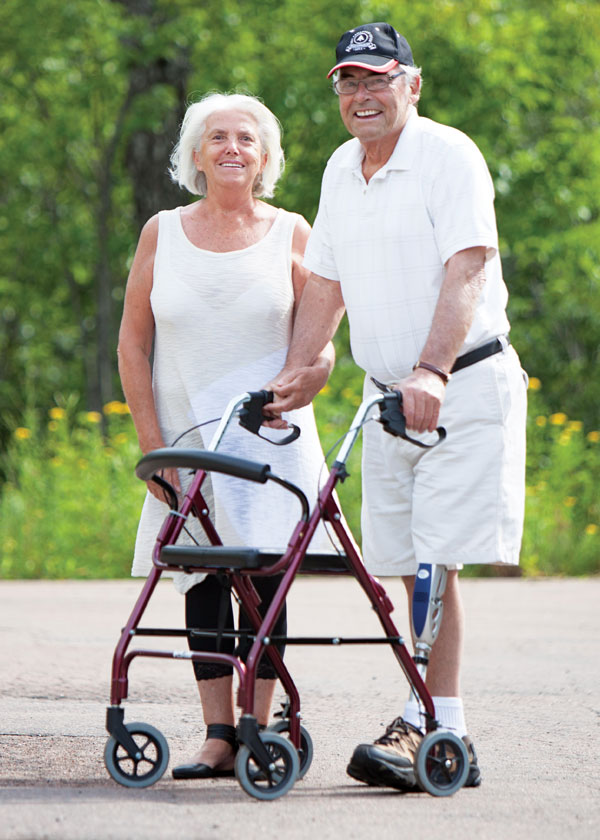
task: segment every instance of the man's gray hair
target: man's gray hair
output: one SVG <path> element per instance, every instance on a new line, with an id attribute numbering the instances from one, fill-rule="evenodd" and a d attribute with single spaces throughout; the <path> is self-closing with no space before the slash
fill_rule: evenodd
<path id="1" fill-rule="evenodd" d="M 271 111 L 256 97 L 244 94 L 233 94 L 211 93 L 203 97 L 200 101 L 189 106 L 186 112 L 182 123 L 178 142 L 171 156 L 171 166 L 169 173 L 173 181 L 194 195 L 206 196 L 207 184 L 205 174 L 197 170 L 192 153 L 200 151 L 208 118 L 216 112 L 238 110 L 250 115 L 256 121 L 262 150 L 268 157 L 262 173 L 258 175 L 253 187 L 253 196 L 269 198 L 273 196 L 276 184 L 284 169 L 284 155 L 281 145 L 281 130 L 280 123 Z"/>

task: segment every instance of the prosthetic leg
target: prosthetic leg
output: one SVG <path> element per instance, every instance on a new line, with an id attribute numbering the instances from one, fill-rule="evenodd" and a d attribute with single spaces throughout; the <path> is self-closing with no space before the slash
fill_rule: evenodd
<path id="1" fill-rule="evenodd" d="M 447 577 L 447 571 L 446 566 L 421 563 L 418 568 L 415 580 L 412 603 L 412 629 L 415 654 L 413 658 L 421 677 L 425 682 L 431 650 L 440 630 L 443 611 L 443 603 L 442 598 L 446 587 Z M 410 700 L 419 704 L 422 715 L 423 709 L 419 699 L 411 688 Z"/>
<path id="2" fill-rule="evenodd" d="M 417 778 L 422 788 L 431 793 L 436 789 L 444 789 L 444 795 L 449 795 L 464 785 L 469 771 L 469 760 L 464 742 L 453 733 L 437 727 L 436 722 L 427 720 L 427 732 L 416 754 L 415 767 Z M 412 627 L 414 647 L 414 661 L 421 677 L 425 682 L 430 654 L 440 630 L 443 611 L 443 597 L 447 580 L 447 569 L 443 565 L 420 563 L 416 575 L 412 603 Z M 420 699 L 412 688 L 408 699 L 418 705 L 420 718 L 425 720 L 426 712 Z M 432 722 L 435 728 L 430 728 Z"/>

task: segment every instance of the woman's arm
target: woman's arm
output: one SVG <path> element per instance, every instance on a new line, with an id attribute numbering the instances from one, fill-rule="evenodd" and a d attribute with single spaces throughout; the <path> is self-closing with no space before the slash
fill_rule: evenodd
<path id="1" fill-rule="evenodd" d="M 150 361 L 155 329 L 154 319 L 150 303 L 150 294 L 152 289 L 154 261 L 158 232 L 158 216 L 154 216 L 146 224 L 142 230 L 127 283 L 123 314 L 119 333 L 118 356 L 119 372 L 123 390 L 136 430 L 140 447 L 144 454 L 165 445 L 159 426 L 152 388 L 152 379 Z M 163 476 L 179 491 L 180 487 L 176 470 L 167 470 Z M 165 500 L 162 490 L 153 482 L 148 482 L 148 488 L 161 502 Z"/>

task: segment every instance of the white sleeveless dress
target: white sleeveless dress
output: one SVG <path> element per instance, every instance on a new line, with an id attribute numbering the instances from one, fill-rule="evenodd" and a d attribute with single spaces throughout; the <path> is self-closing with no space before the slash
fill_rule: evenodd
<path id="1" fill-rule="evenodd" d="M 298 216 L 279 209 L 267 236 L 245 249 L 221 253 L 204 250 L 193 245 L 183 230 L 179 208 L 159 213 L 159 228 L 150 301 L 155 321 L 153 389 L 160 428 L 167 446 L 193 425 L 220 417 L 231 398 L 247 391 L 260 390 L 284 365 L 291 333 L 294 302 L 291 254 L 292 237 Z M 223 544 L 248 545 L 282 549 L 286 546 L 301 512 L 297 499 L 272 482 L 262 485 L 213 473 L 202 487 Z M 307 495 L 312 510 L 317 496 L 319 476 L 327 474 L 311 405 L 289 413 L 284 417 L 301 428 L 301 436 L 288 446 L 274 447 L 232 422 L 218 451 L 270 464 L 273 471 L 299 485 Z M 136 539 L 132 576 L 147 576 L 152 566 L 152 549 L 168 508 L 148 492 L 144 503 Z M 216 422 L 185 435 L 175 446 L 183 448 L 205 448 L 216 428 Z M 184 592 L 203 579 L 204 575 L 174 574 L 177 590 Z M 319 551 L 334 550 L 322 525 L 310 548 Z M 187 526 L 200 545 L 209 543 L 196 518 L 190 518 Z M 188 486 L 191 476 L 180 470 L 181 485 Z M 178 543 L 191 543 L 190 537 L 183 532 Z"/>

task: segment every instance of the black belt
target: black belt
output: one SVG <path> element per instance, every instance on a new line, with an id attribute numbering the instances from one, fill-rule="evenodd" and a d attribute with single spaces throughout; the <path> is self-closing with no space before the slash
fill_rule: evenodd
<path id="1" fill-rule="evenodd" d="M 458 357 L 451 369 L 451 374 L 476 363 L 503 350 L 506 346 L 510 345 L 510 340 L 508 336 L 503 336 L 503 341 L 497 338 L 465 354 Z"/>

